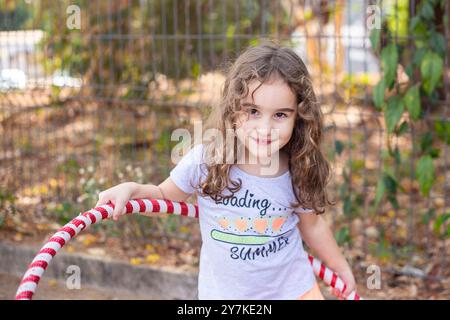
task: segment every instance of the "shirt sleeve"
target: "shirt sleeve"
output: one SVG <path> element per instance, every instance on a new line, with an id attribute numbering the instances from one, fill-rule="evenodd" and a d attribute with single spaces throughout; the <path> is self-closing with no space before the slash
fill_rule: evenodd
<path id="1" fill-rule="evenodd" d="M 301 207 L 294 209 L 294 211 L 295 213 L 300 214 L 304 213 L 309 214 L 314 213 L 314 210 L 313 209 L 309 209 Z"/>
<path id="2" fill-rule="evenodd" d="M 202 163 L 203 157 L 203 146 L 204 145 L 200 144 L 195 146 L 185 154 L 182 158 L 170 172 L 170 177 L 177 186 L 184 192 L 190 194 L 194 193 L 199 182 L 200 174 L 200 167 Z"/>

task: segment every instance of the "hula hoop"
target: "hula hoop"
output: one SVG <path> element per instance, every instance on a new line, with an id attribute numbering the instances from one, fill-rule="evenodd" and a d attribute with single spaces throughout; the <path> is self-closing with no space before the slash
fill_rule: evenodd
<path id="1" fill-rule="evenodd" d="M 31 300 L 33 295 L 42 276 L 52 259 L 63 246 L 79 233 L 93 224 L 100 222 L 105 219 L 111 218 L 114 210 L 114 204 L 110 202 L 111 203 L 93 208 L 76 217 L 57 231 L 46 243 L 40 250 L 28 267 L 18 287 L 15 298 L 17 300 Z M 198 218 L 198 206 L 183 202 L 177 202 L 164 199 L 134 199 L 127 202 L 125 206 L 125 214 L 144 213 L 163 213 L 172 214 L 194 218 Z M 346 285 L 340 277 L 319 260 L 311 255 L 307 255 L 316 276 L 321 279 L 328 285 L 340 291 L 341 293 L 345 291 Z M 362 298 L 354 291 L 347 296 L 346 300 L 361 300 Z"/>

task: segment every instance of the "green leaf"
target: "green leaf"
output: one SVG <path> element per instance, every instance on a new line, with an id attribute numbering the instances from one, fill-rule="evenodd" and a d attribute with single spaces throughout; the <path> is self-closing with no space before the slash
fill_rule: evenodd
<path id="1" fill-rule="evenodd" d="M 351 238 L 349 232 L 349 228 L 348 226 L 344 226 L 335 233 L 336 242 L 340 245 L 341 245 L 346 242 L 350 242 L 351 240 Z"/>
<path id="2" fill-rule="evenodd" d="M 404 103 L 404 104 L 407 108 L 410 115 L 413 120 L 418 120 L 420 115 L 421 109 L 421 105 L 419 89 L 417 85 L 416 85 L 409 88 L 403 99 Z"/>
<path id="3" fill-rule="evenodd" d="M 381 62 L 384 73 L 384 77 L 386 85 L 389 89 L 393 86 L 397 71 L 398 57 L 398 53 L 397 48 L 395 44 L 391 44 L 382 49 L 381 56 Z"/>
<path id="4" fill-rule="evenodd" d="M 335 143 L 335 149 L 339 156 L 341 154 L 344 148 L 344 144 L 339 140 L 336 140 Z"/>
<path id="5" fill-rule="evenodd" d="M 445 56 L 446 50 L 446 42 L 445 38 L 442 34 L 438 32 L 432 31 L 431 34 L 430 41 L 430 45 L 432 49 L 436 52 L 440 54 L 440 56 Z"/>
<path id="6" fill-rule="evenodd" d="M 397 132 L 398 137 L 399 136 L 403 134 L 407 131 L 409 127 L 407 122 L 405 121 L 403 121 L 400 126 Z"/>
<path id="7" fill-rule="evenodd" d="M 420 48 L 416 50 L 413 55 L 413 65 L 419 67 L 420 67 L 421 64 L 423 60 L 426 53 L 426 49 L 422 48 Z"/>
<path id="8" fill-rule="evenodd" d="M 395 127 L 403 114 L 404 108 L 403 102 L 400 96 L 393 96 L 391 97 L 390 97 L 387 103 L 387 109 L 384 114 L 385 118 L 386 125 L 388 130 L 388 134 L 393 132 Z"/>
<path id="9" fill-rule="evenodd" d="M 447 145 L 450 145 L 450 121 L 442 119 L 440 120 L 435 122 L 435 126 L 434 126 L 438 137 L 443 141 L 447 143 Z"/>
<path id="10" fill-rule="evenodd" d="M 422 61 L 420 68 L 421 73 L 423 80 L 423 87 L 426 93 L 430 96 L 438 83 L 442 75 L 443 69 L 443 61 L 441 57 L 437 54 L 432 51 L 427 51 Z"/>
<path id="11" fill-rule="evenodd" d="M 410 19 L 409 30 L 409 32 L 413 33 L 416 29 L 421 21 L 420 22 L 420 18 L 419 16 L 415 16 Z"/>
<path id="12" fill-rule="evenodd" d="M 412 63 L 410 63 L 406 66 L 405 71 L 409 78 L 413 78 L 414 70 L 414 64 Z"/>
<path id="13" fill-rule="evenodd" d="M 399 209 L 399 205 L 396 197 L 395 194 L 388 194 L 387 198 L 389 202 L 390 202 L 394 209 L 398 210 Z"/>
<path id="14" fill-rule="evenodd" d="M 420 139 L 420 143 L 421 151 L 424 153 L 429 153 L 429 151 L 431 148 L 433 140 L 433 137 L 431 133 L 430 132 L 426 132 L 426 133 L 422 135 Z"/>
<path id="15" fill-rule="evenodd" d="M 435 179 L 435 171 L 431 155 L 423 155 L 419 160 L 416 167 L 416 171 L 421 192 L 423 196 L 428 196 L 430 190 Z"/>
<path id="16" fill-rule="evenodd" d="M 374 51 L 377 51 L 379 45 L 381 32 L 381 27 L 380 29 L 376 28 L 373 28 L 370 34 L 370 38 L 371 46 Z"/>
<path id="17" fill-rule="evenodd" d="M 199 63 L 193 63 L 191 71 L 191 73 L 194 78 L 198 78 L 200 74 L 200 70 L 201 68 Z"/>
<path id="18" fill-rule="evenodd" d="M 390 174 L 386 172 L 385 171 L 384 178 L 384 184 L 388 194 L 395 194 L 397 191 L 397 182 L 395 178 Z"/>
<path id="19" fill-rule="evenodd" d="M 428 152 L 429 155 L 433 158 L 438 158 L 440 154 L 440 149 L 434 148 L 430 148 Z"/>
<path id="20" fill-rule="evenodd" d="M 379 82 L 374 88 L 374 92 L 373 99 L 375 105 L 377 109 L 377 110 L 381 111 L 384 100 L 386 86 L 385 84 L 385 80 L 383 77 Z"/>
<path id="21" fill-rule="evenodd" d="M 414 37 L 414 43 L 417 48 L 422 48 L 426 45 L 426 41 L 425 37 L 427 36 L 427 31 L 428 33 L 427 27 L 424 22 L 423 22 L 419 16 L 416 16 L 411 19 L 410 28 L 411 35 Z"/>
<path id="22" fill-rule="evenodd" d="M 394 150 L 391 150 L 390 155 L 391 153 L 391 157 L 393 157 L 395 161 L 396 164 L 399 165 L 401 164 L 401 157 L 400 152 L 398 146 L 396 146 Z"/>
<path id="23" fill-rule="evenodd" d="M 434 17 L 434 9 L 432 4 L 428 1 L 422 1 L 422 5 L 420 9 L 420 15 L 426 19 L 428 20 L 432 20 Z"/>
<path id="24" fill-rule="evenodd" d="M 441 233 L 439 232 L 441 227 L 446 221 L 450 219 L 450 213 L 446 213 L 446 214 L 441 215 L 435 220 L 433 228 L 435 233 L 438 235 Z"/>

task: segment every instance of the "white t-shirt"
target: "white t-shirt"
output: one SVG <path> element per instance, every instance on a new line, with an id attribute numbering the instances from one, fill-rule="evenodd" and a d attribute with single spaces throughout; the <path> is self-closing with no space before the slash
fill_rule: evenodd
<path id="1" fill-rule="evenodd" d="M 278 177 L 260 177 L 249 174 L 234 165 L 230 169 L 231 180 L 235 181 L 242 180 L 242 188 L 231 198 L 217 202 L 209 197 L 198 196 L 199 218 L 202 241 L 199 266 L 198 299 L 265 299 L 269 300 L 282 299 L 295 299 L 312 288 L 316 279 L 303 247 L 302 240 L 297 224 L 300 218 L 294 212 L 311 214 L 312 210 L 300 209 L 293 210 L 289 203 L 295 200 L 289 171 Z M 193 147 L 170 172 L 170 176 L 176 185 L 185 192 L 191 194 L 198 190 L 194 188 L 199 180 L 206 178 L 206 169 L 203 156 L 203 144 Z M 231 194 L 226 189 L 225 194 Z"/>

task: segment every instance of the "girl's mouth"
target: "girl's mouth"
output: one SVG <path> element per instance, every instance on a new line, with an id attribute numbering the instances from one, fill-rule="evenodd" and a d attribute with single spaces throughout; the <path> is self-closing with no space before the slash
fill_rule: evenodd
<path id="1" fill-rule="evenodd" d="M 251 137 L 251 139 L 252 139 L 259 145 L 268 145 L 272 143 L 272 140 L 268 139 L 264 139 L 256 138 Z"/>

